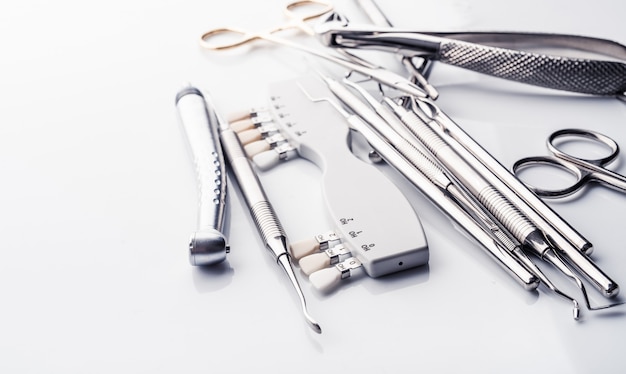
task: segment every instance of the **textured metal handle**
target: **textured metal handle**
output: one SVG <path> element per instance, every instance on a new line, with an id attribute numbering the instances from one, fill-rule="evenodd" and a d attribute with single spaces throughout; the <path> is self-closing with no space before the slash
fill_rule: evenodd
<path id="1" fill-rule="evenodd" d="M 268 201 L 261 201 L 250 207 L 250 211 L 255 223 L 265 242 L 269 242 L 273 239 L 282 237 L 286 237 L 286 235 L 279 220 L 274 211 L 271 205 Z"/>
<path id="2" fill-rule="evenodd" d="M 441 43 L 438 59 L 442 62 L 467 69 L 501 78 L 548 88 L 581 93 L 600 95 L 620 95 L 626 93 L 626 64 L 617 61 L 597 60 L 552 56 L 510 49 L 499 48 L 459 41 L 449 40 Z"/>

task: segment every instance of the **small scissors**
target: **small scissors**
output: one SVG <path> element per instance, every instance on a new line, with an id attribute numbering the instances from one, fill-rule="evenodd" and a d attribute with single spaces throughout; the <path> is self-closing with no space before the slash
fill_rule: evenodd
<path id="1" fill-rule="evenodd" d="M 619 191 L 626 192 L 626 177 L 609 170 L 604 167 L 616 159 L 619 153 L 619 145 L 612 139 L 599 133 L 587 130 L 571 129 L 564 129 L 552 133 L 547 141 L 547 147 L 554 157 L 544 157 L 540 156 L 524 158 L 516 162 L 511 169 L 516 176 L 519 170 L 541 164 L 555 166 L 572 174 L 576 177 L 576 183 L 566 188 L 553 190 L 537 188 L 533 186 L 527 186 L 538 195 L 547 198 L 555 198 L 568 196 L 579 190 L 588 183 L 593 181 L 602 183 Z M 608 156 L 596 159 L 585 159 L 573 156 L 560 150 L 555 143 L 558 138 L 577 137 L 590 139 L 608 146 L 611 152 Z"/>
<path id="2" fill-rule="evenodd" d="M 297 28 L 310 35 L 314 34 L 313 29 L 307 25 L 306 21 L 314 19 L 331 12 L 333 9 L 332 5 L 320 1 L 310 0 L 300 0 L 287 5 L 284 12 L 290 20 L 283 25 L 278 26 L 266 32 L 252 33 L 232 28 L 219 28 L 207 31 L 200 38 L 200 46 L 210 50 L 224 50 L 238 47 L 259 40 L 263 40 L 311 54 L 373 79 L 384 85 L 391 87 L 410 95 L 423 98 L 427 96 L 421 88 L 406 78 L 386 69 L 370 64 L 359 58 L 357 62 L 347 60 L 331 54 L 322 52 L 274 35 L 278 32 L 289 29 Z M 235 41 L 220 43 L 214 41 L 220 37 L 235 37 Z M 309 14 L 299 15 L 309 10 Z M 313 7 L 316 11 L 310 10 Z"/>

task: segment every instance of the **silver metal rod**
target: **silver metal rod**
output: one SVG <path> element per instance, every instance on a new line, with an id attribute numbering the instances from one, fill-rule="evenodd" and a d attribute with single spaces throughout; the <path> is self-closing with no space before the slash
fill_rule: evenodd
<path id="1" fill-rule="evenodd" d="M 266 247 L 277 263 L 286 273 L 299 298 L 303 314 L 308 325 L 317 333 L 321 333 L 321 327 L 308 313 L 304 296 L 295 274 L 287 248 L 288 248 L 287 238 L 275 212 L 266 195 L 255 171 L 250 163 L 236 134 L 226 122 L 222 122 L 219 129 L 222 146 L 229 162 L 230 167 L 233 172 L 251 215 Z"/>
<path id="2" fill-rule="evenodd" d="M 372 0 L 356 0 L 357 3 L 370 19 L 374 25 L 380 26 L 384 26 L 393 27 L 392 23 L 390 21 L 384 14 L 377 4 Z"/>
<path id="3" fill-rule="evenodd" d="M 384 159 L 404 176 L 436 205 L 462 228 L 490 254 L 492 258 L 527 290 L 536 289 L 539 283 L 538 278 L 516 260 L 485 228 L 480 225 L 463 209 L 456 202 L 447 191 L 451 182 L 441 173 L 437 173 L 437 165 L 429 164 L 426 157 L 414 148 L 415 153 L 407 158 L 396 149 L 390 145 L 383 135 L 374 130 L 358 116 L 364 115 L 371 119 L 375 118 L 361 110 L 358 115 L 351 115 L 340 107 L 334 107 L 345 117 L 351 128 L 362 134 L 370 144 L 380 155 Z M 351 101 L 349 97 L 350 93 L 336 81 L 328 79 L 326 82 L 333 93 L 346 100 Z M 327 100 L 331 105 L 333 101 Z M 410 143 L 406 143 L 408 148 Z"/>
<path id="4" fill-rule="evenodd" d="M 516 178 L 454 122 L 448 117 L 432 102 L 420 99 L 415 101 L 418 105 L 413 107 L 413 112 L 420 116 L 420 120 L 433 130 L 441 137 L 446 139 L 446 143 L 458 153 L 492 185 L 544 232 L 554 246 L 563 253 L 564 257 L 575 267 L 606 297 L 616 296 L 619 292 L 619 286 L 612 280 L 588 258 L 584 252 L 590 253 L 592 245 L 534 194 L 520 181 Z"/>
<path id="5" fill-rule="evenodd" d="M 416 67 L 411 57 L 400 54 L 396 54 L 402 64 L 414 80 L 422 87 L 428 96 L 434 100 L 438 98 L 439 94 L 437 89 L 429 83 L 423 72 L 429 62 L 426 59 L 420 68 Z M 375 26 L 393 27 L 391 21 L 387 18 L 378 5 L 374 0 L 356 0 L 357 3 L 370 19 Z"/>

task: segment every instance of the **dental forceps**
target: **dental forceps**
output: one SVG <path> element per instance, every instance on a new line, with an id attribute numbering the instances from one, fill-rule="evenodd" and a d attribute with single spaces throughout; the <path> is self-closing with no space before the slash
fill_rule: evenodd
<path id="1" fill-rule="evenodd" d="M 316 27 L 316 34 L 323 44 L 330 47 L 381 50 L 404 55 L 408 57 L 417 57 L 437 61 L 477 72 L 522 83 L 565 91 L 596 95 L 625 97 L 626 89 L 626 46 L 610 40 L 574 35 L 534 33 L 480 32 L 426 32 L 386 27 L 358 26 L 339 21 L 330 21 Z M 522 50 L 524 48 L 555 48 L 568 50 L 568 54 L 577 51 L 603 56 L 602 59 L 583 57 L 569 57 L 558 55 L 550 55 Z"/>
<path id="2" fill-rule="evenodd" d="M 512 167 L 514 174 L 518 176 L 518 171 L 536 166 L 547 165 L 566 171 L 576 177 L 576 182 L 567 187 L 558 189 L 546 189 L 528 185 L 537 195 L 548 198 L 556 198 L 568 196 L 583 188 L 587 184 L 591 182 L 599 182 L 619 191 L 626 192 L 626 177 L 605 168 L 609 164 L 616 159 L 619 154 L 619 145 L 609 137 L 599 133 L 587 130 L 571 129 L 564 129 L 552 133 L 547 140 L 547 148 L 554 157 L 547 157 L 539 156 L 520 159 Z M 559 140 L 573 139 L 576 138 L 590 139 L 608 147 L 611 152 L 608 156 L 595 159 L 586 159 L 574 156 L 559 149 Z"/>
<path id="3" fill-rule="evenodd" d="M 315 32 L 305 22 L 317 18 L 332 11 L 332 6 L 323 2 L 311 0 L 302 0 L 288 4 L 285 9 L 285 13 L 291 21 L 265 32 L 253 33 L 233 28 L 217 28 L 203 33 L 200 39 L 200 45 L 206 49 L 219 51 L 235 48 L 259 40 L 263 40 L 304 52 L 337 64 L 349 70 L 354 71 L 371 78 L 388 87 L 392 87 L 409 95 L 417 97 L 427 97 L 426 93 L 418 86 L 405 77 L 380 67 L 367 63 L 362 59 L 355 57 L 352 61 L 324 52 L 274 36 L 278 32 L 289 29 L 297 28 L 312 36 Z M 297 15 L 305 11 L 305 7 L 314 7 L 322 9 L 302 16 Z M 220 36 L 230 39 L 231 37 L 237 39 L 231 42 L 219 43 Z"/>

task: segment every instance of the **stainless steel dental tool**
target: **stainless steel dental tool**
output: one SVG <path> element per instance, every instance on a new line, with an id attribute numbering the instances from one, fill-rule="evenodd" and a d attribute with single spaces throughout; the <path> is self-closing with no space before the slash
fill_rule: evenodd
<path id="1" fill-rule="evenodd" d="M 447 140 L 449 145 L 477 170 L 481 173 L 483 177 L 524 213 L 539 227 L 571 263 L 606 297 L 616 296 L 619 291 L 618 286 L 586 257 L 594 251 L 592 244 L 535 195 L 532 191 L 506 169 L 428 98 L 407 98 L 405 102 L 432 130 Z M 435 36 L 447 36 L 467 41 L 506 46 L 516 39 L 518 47 L 531 43 L 536 44 L 538 39 L 544 38 L 543 45 L 559 46 L 570 49 L 598 49 L 601 54 L 618 56 L 622 60 L 626 59 L 626 47 L 614 42 L 592 38 L 567 35 L 492 33 L 469 33 L 457 32 L 448 34 L 442 33 L 434 33 Z M 369 12 L 379 13 L 379 17 L 386 18 L 375 4 Z M 359 3 L 373 3 L 373 0 L 360 0 Z M 592 77 L 573 77 L 585 81 Z M 393 50 L 398 53 L 404 53 L 403 49 Z M 573 72 L 581 65 L 575 62 L 576 68 Z M 617 96 L 622 99 L 626 96 Z M 503 65 L 503 71 L 507 71 Z"/>
<path id="2" fill-rule="evenodd" d="M 480 243 L 489 255 L 518 282 L 527 290 L 533 290 L 538 286 L 539 282 L 537 277 L 515 259 L 509 250 L 485 227 L 480 225 L 458 202 L 450 197 L 455 194 L 455 188 L 443 173 L 433 164 L 417 153 L 406 159 L 398 150 L 391 146 L 388 140 L 381 134 L 374 130 L 358 116 L 349 113 L 331 99 L 327 98 L 317 99 L 312 97 L 306 90 L 315 85 L 316 80 L 308 79 L 304 82 L 301 78 L 298 84 L 309 100 L 326 102 L 334 107 L 348 123 L 349 127 L 361 133 L 378 153 L 391 165 L 392 165 L 414 185 L 418 188 L 473 238 Z M 334 85 L 333 81 L 328 80 L 327 84 Z"/>
<path id="3" fill-rule="evenodd" d="M 298 155 L 316 165 L 321 170 L 320 187 L 329 227 L 334 235 L 360 263 L 365 274 L 373 279 L 427 264 L 429 257 L 427 241 L 418 215 L 401 189 L 375 167 L 356 156 L 350 148 L 353 132 L 343 125 L 344 121 L 333 110 L 320 110 L 319 106 L 307 99 L 292 80 L 272 83 L 269 89 L 270 107 L 283 135 L 296 150 Z M 296 252 L 301 254 L 300 245 L 291 245 L 291 253 L 294 259 L 300 259 Z M 262 153 L 252 158 L 256 162 Z"/>
<path id="4" fill-rule="evenodd" d="M 296 1 L 286 6 L 285 14 L 290 18 L 290 22 L 279 26 L 269 31 L 260 33 L 251 33 L 229 28 L 219 28 L 207 31 L 200 38 L 200 46 L 210 50 L 222 50 L 234 48 L 259 40 L 263 40 L 304 52 L 336 64 L 349 70 L 358 72 L 375 80 L 384 85 L 394 88 L 412 96 L 421 97 L 426 97 L 426 93 L 418 86 L 409 80 L 389 70 L 376 66 L 352 61 L 296 43 L 274 36 L 275 33 L 292 28 L 298 28 L 309 34 L 314 33 L 304 21 L 326 14 L 332 10 L 332 6 L 318 1 Z M 295 14 L 294 9 L 309 5 L 322 5 L 322 10 L 299 17 Z M 232 42 L 221 44 L 214 40 L 223 34 L 238 35 L 242 37 Z"/>
<path id="5" fill-rule="evenodd" d="M 530 33 L 456 32 L 422 32 L 397 28 L 349 25 L 344 22 L 332 21 L 318 25 L 315 29 L 318 37 L 324 45 L 335 48 L 371 49 L 392 52 L 410 57 L 414 56 L 437 61 L 481 73 L 518 82 L 565 91 L 596 95 L 608 95 L 624 96 L 626 89 L 626 46 L 609 40 L 573 35 Z M 552 48 L 567 49 L 571 53 L 576 51 L 603 56 L 596 59 L 585 56 L 577 58 L 526 51 L 520 48 L 531 50 L 535 48 Z"/>
<path id="6" fill-rule="evenodd" d="M 189 250 L 189 260 L 192 265 L 211 265 L 224 261 L 229 250 L 226 237 L 223 232 L 225 220 L 226 200 L 226 174 L 224 170 L 224 160 L 215 124 L 218 120 L 215 112 L 207 107 L 203 94 L 197 88 L 187 85 L 176 94 L 176 104 L 181 122 L 195 163 L 199 189 L 198 224 L 198 230 L 190 237 Z"/>
<path id="7" fill-rule="evenodd" d="M 447 139 L 447 145 L 453 149 L 483 177 L 520 210 L 539 228 L 543 231 L 550 241 L 570 263 L 575 267 L 606 297 L 616 296 L 619 292 L 619 286 L 611 279 L 585 255 L 591 253 L 592 245 L 520 181 L 516 178 L 461 128 L 441 111 L 431 100 L 415 99 L 408 99 L 406 103 L 412 108 L 407 116 L 418 116 L 411 121 L 421 121 L 430 127 L 438 136 Z"/>
<path id="8" fill-rule="evenodd" d="M 445 172 L 437 171 L 437 167 L 430 166 L 419 157 L 424 158 L 412 145 L 396 132 L 391 130 L 394 126 L 390 126 L 391 118 L 381 113 L 383 108 L 377 108 L 375 113 L 337 82 L 325 78 L 326 83 L 333 94 L 360 116 L 385 138 L 387 142 L 399 152 L 419 170 L 427 175 L 438 174 L 437 179 L 430 177 L 431 182 L 437 184 L 452 197 L 485 228 L 492 234 L 502 247 L 534 274 L 542 280 L 545 285 L 560 296 L 574 303 L 574 318 L 578 318 L 579 306 L 576 300 L 557 289 L 554 285 L 522 252 L 518 243 L 522 243 L 524 248 L 532 250 L 534 254 L 552 264 L 563 273 L 574 281 L 581 291 L 589 310 L 606 309 L 623 303 L 615 303 L 598 307 L 591 306 L 583 283 L 566 264 L 558 251 L 539 228 L 503 196 L 491 186 L 456 154 L 452 150 L 437 134 L 407 116 L 411 114 L 390 101 L 388 105 L 396 112 L 416 138 L 434 154 L 438 160 L 453 174 L 465 191 L 469 192 L 480 204 L 507 232 L 502 231 L 497 224 L 471 200 L 453 186 L 452 182 L 446 179 Z M 596 267 L 587 258 L 586 267 Z M 517 240 L 512 240 L 506 232 Z M 366 93 L 360 90 L 361 95 Z"/>
<path id="9" fill-rule="evenodd" d="M 450 144 L 455 143 L 448 137 L 449 142 L 444 141 L 443 135 L 438 133 L 432 128 L 428 126 L 428 121 L 416 115 L 415 111 L 404 110 L 387 98 L 386 102 L 396 111 L 416 137 L 426 145 L 449 170 L 455 170 L 454 174 L 468 190 L 516 238 L 527 248 L 533 250 L 536 255 L 560 269 L 567 265 L 562 263 L 562 257 L 566 258 L 607 297 L 615 296 L 618 291 L 618 285 L 609 278 L 587 257 L 582 253 L 569 247 L 562 247 L 541 227 L 527 213 L 534 213 L 524 205 L 518 205 L 507 197 L 516 194 L 505 187 L 499 189 L 489 182 L 498 178 L 487 178 L 493 175 L 486 170 L 484 165 L 479 166 L 476 158 L 469 154 L 457 154 Z M 576 280 L 578 285 L 583 284 Z M 584 289 L 580 290 L 585 294 Z"/>
<path id="10" fill-rule="evenodd" d="M 181 113 L 187 118 L 204 118 L 210 112 L 212 120 L 204 123 L 213 134 L 218 134 L 223 149 L 231 169 L 235 176 L 257 228 L 267 248 L 278 264 L 285 272 L 290 282 L 296 291 L 299 298 L 303 314 L 309 326 L 317 333 L 321 333 L 321 327 L 308 313 L 304 296 L 293 269 L 287 249 L 287 239 L 282 227 L 271 205 L 268 200 L 257 176 L 247 158 L 236 134 L 230 127 L 216 112 L 210 100 L 205 100 L 198 90 L 193 88 L 188 88 L 179 95 L 179 105 L 187 103 L 186 97 L 194 98 L 192 102 L 185 106 Z M 201 150 L 208 147 L 199 140 L 198 145 Z M 226 174 L 220 170 L 220 178 L 225 178 Z M 190 136 L 197 136 L 197 133 L 190 133 Z"/>

